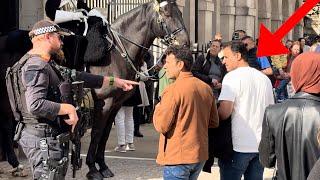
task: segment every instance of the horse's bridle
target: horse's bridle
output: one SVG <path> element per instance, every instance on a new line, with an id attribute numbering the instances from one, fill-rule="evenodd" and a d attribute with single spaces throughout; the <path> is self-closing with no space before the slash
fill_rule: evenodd
<path id="1" fill-rule="evenodd" d="M 121 40 L 122 39 L 136 46 L 146 50 L 149 50 L 149 48 L 134 42 L 121 34 L 114 29 L 111 28 L 109 24 L 107 24 L 108 28 L 110 28 L 110 31 L 112 34 L 111 38 L 110 38 L 106 35 L 107 36 L 104 36 L 121 55 L 131 66 L 138 76 L 143 76 L 150 79 L 155 80 L 157 80 L 161 78 L 156 78 L 152 76 L 146 76 L 146 73 L 150 71 L 157 66 L 158 63 L 162 60 L 164 53 L 165 52 L 162 52 L 154 66 L 143 72 L 138 71 L 136 67 L 134 66 L 133 61 L 126 49 Z M 160 9 L 168 4 L 167 0 L 160 3 L 160 4 L 156 1 L 154 1 L 154 10 L 155 10 L 157 15 L 158 15 L 157 23 L 162 27 L 166 34 L 161 42 L 168 46 L 176 45 L 176 34 L 186 29 L 184 27 L 178 28 L 172 32 L 169 29 L 164 19 L 160 13 Z M 118 46 L 115 44 L 113 39 L 111 39 L 112 38 L 113 38 L 117 41 Z M 159 46 L 153 44 L 152 46 L 156 46 L 159 47 Z M 103 20 L 107 22 L 103 16 Z M 175 3 L 173 2 L 168 2 L 171 3 Z"/>
<path id="2" fill-rule="evenodd" d="M 154 1 L 154 11 L 155 9 L 157 16 L 158 14 L 157 23 L 161 25 L 159 26 L 164 30 L 166 34 L 163 39 L 165 41 L 161 42 L 165 44 L 168 46 L 175 45 L 176 39 L 176 34 L 177 34 L 182 31 L 186 29 L 183 27 L 178 28 L 172 32 L 171 31 L 168 27 L 164 19 L 160 13 L 160 9 L 165 6 L 169 3 L 174 3 L 176 2 L 172 2 L 164 1 L 159 4 L 157 1 Z"/>

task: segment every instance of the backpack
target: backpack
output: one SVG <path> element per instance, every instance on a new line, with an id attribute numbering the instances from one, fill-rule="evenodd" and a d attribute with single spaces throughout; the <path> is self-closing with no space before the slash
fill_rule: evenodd
<path id="1" fill-rule="evenodd" d="M 26 103 L 25 92 L 26 90 L 22 83 L 22 74 L 21 69 L 29 58 L 32 56 L 28 54 L 26 54 L 17 62 L 11 67 L 8 67 L 6 73 L 6 78 L 5 76 L 7 87 L 7 91 L 11 108 L 15 119 L 17 121 L 23 121 L 23 117 L 27 117 L 32 115 L 23 112 L 28 112 L 26 108 Z"/>

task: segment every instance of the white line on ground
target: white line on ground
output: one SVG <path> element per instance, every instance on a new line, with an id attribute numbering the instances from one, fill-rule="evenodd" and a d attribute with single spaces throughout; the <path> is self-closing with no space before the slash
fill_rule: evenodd
<path id="1" fill-rule="evenodd" d="M 120 159 L 134 160 L 149 161 L 154 161 L 157 159 L 151 158 L 144 158 L 130 157 L 116 156 L 103 156 L 107 158 Z M 79 154 L 83 157 L 85 157 L 88 155 L 84 154 Z"/>

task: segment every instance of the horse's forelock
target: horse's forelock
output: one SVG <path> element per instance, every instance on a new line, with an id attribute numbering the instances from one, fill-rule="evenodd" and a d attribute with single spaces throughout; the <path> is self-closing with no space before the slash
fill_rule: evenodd
<path id="1" fill-rule="evenodd" d="M 157 1 L 159 3 L 167 1 L 169 3 L 176 3 L 176 0 L 154 0 Z"/>

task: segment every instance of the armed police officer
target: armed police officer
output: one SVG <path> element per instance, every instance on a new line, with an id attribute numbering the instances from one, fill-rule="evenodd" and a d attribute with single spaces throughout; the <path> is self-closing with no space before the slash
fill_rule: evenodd
<path id="1" fill-rule="evenodd" d="M 19 142 L 31 165 L 34 179 L 64 179 L 67 171 L 68 163 L 68 138 L 63 138 L 66 131 L 61 125 L 64 123 L 72 127 L 72 131 L 77 123 L 78 117 L 76 108 L 71 104 L 61 103 L 59 86 L 63 81 L 62 76 L 57 67 L 53 59 L 54 55 L 60 51 L 62 47 L 62 37 L 71 33 L 66 30 L 61 28 L 53 22 L 48 20 L 41 20 L 35 24 L 29 34 L 33 47 L 27 54 L 20 59 L 21 69 L 21 79 L 14 86 L 19 88 L 21 103 L 19 111 L 22 117 L 19 128 L 21 132 Z M 90 88 L 98 88 L 112 85 L 125 91 L 132 89 L 135 82 L 112 77 L 95 75 L 84 72 L 80 72 L 72 71 L 71 75 L 72 79 L 84 81 L 84 86 Z M 65 119 L 60 117 L 64 115 Z"/>

